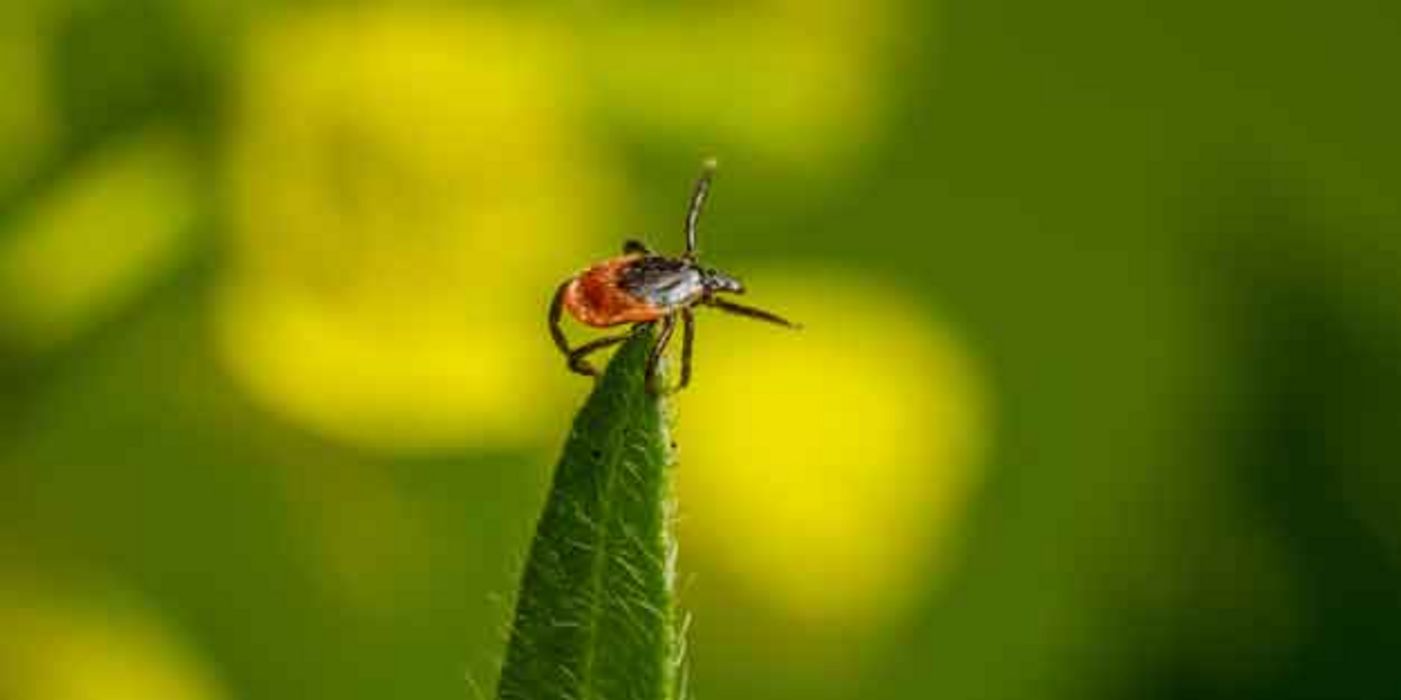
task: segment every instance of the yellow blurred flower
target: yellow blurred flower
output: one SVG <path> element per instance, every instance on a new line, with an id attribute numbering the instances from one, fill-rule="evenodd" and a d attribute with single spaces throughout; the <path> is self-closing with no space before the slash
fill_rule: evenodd
<path id="1" fill-rule="evenodd" d="M 697 340 L 695 385 L 679 398 L 679 447 L 683 542 L 730 574 L 776 611 L 815 623 L 869 624 L 904 609 L 930 583 L 950 549 L 962 510 L 979 473 L 981 452 L 988 439 L 986 396 L 974 364 L 958 340 L 929 313 L 914 306 L 896 290 L 831 271 L 791 272 L 772 270 L 752 273 L 753 301 L 806 324 L 795 333 L 703 310 Z"/>
<path id="2" fill-rule="evenodd" d="M 191 226 L 198 210 L 198 191 L 194 183 L 194 166 L 188 151 L 166 132 L 156 130 L 122 141 L 96 153 L 70 171 L 63 180 L 18 217 L 13 231 L 0 242 L 0 331 L 24 345 L 40 350 L 71 337 L 130 299 L 161 274 L 169 271 L 187 248 Z"/>
<path id="3" fill-rule="evenodd" d="M 187 645 L 148 612 L 128 603 L 110 605 L 62 600 L 50 593 L 38 594 L 9 580 L 0 580 L 0 695 L 10 700 L 218 700 L 227 696 L 204 664 Z"/>
<path id="4" fill-rule="evenodd" d="M 348 442 L 390 449 L 429 449 L 460 444 L 508 444 L 541 436 L 569 386 L 544 330 L 544 308 L 558 278 L 606 248 L 597 228 L 611 210 L 610 170 L 589 150 L 570 82 L 568 42 L 544 26 L 488 12 L 341 8 L 288 17 L 265 28 L 254 38 L 241 90 L 242 114 L 234 149 L 235 262 L 223 294 L 220 326 L 223 350 L 235 372 L 255 394 L 284 415 Z"/>
<path id="5" fill-rule="evenodd" d="M 570 386 L 540 328 L 542 308 L 558 277 L 611 249 L 617 232 L 599 235 L 613 210 L 616 171 L 594 153 L 585 115 L 598 110 L 626 125 L 741 143 L 757 152 L 808 165 L 861 143 L 880 107 L 882 49 L 893 34 L 893 5 L 884 1 L 855 10 L 833 2 L 799 3 L 784 0 L 720 11 L 655 9 L 619 15 L 600 25 L 519 11 L 456 10 L 440 7 L 326 8 L 269 19 L 250 41 L 233 152 L 234 265 L 224 285 L 219 326 L 223 354 L 246 387 L 280 414 L 343 441 L 395 450 L 520 443 L 553 433 L 545 418 L 558 418 Z"/>

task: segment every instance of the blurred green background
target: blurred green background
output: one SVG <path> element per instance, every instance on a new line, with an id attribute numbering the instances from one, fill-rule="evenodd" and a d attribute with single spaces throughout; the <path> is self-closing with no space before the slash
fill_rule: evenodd
<path id="1" fill-rule="evenodd" d="M 1401 444 L 1401 108 L 1393 75 L 1401 60 L 1401 9 L 1377 0 L 1147 3 L 1005 0 L 710 3 L 292 3 L 215 0 L 24 0 L 0 6 L 0 699 L 475 698 L 491 695 L 517 576 L 559 444 L 588 383 L 566 373 L 545 332 L 544 310 L 556 282 L 636 236 L 676 250 L 686 193 L 705 155 L 722 162 L 700 241 L 707 261 L 746 280 L 752 301 L 806 323 L 797 336 L 706 314 L 700 323 L 696 386 L 678 398 L 683 605 L 689 612 L 689 687 L 698 698 L 1401 698 Z"/>

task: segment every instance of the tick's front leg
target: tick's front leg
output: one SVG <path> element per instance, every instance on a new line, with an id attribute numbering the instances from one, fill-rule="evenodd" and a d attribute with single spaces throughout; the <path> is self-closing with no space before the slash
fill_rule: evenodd
<path id="1" fill-rule="evenodd" d="M 663 316 L 660 322 L 660 328 L 648 357 L 645 371 L 647 389 L 656 396 L 663 393 L 657 378 L 657 368 L 674 331 L 675 323 L 675 315 Z"/>
<path id="2" fill-rule="evenodd" d="M 690 381 L 692 366 L 692 357 L 695 331 L 694 322 L 694 314 L 690 308 L 685 308 L 681 311 L 683 327 L 680 379 L 677 390 L 687 387 Z"/>
<path id="3" fill-rule="evenodd" d="M 588 355 L 621 342 L 631 337 L 631 332 L 614 336 L 610 336 L 596 339 L 567 352 L 569 370 L 582 375 L 594 377 L 598 376 L 598 370 L 585 360 Z"/>

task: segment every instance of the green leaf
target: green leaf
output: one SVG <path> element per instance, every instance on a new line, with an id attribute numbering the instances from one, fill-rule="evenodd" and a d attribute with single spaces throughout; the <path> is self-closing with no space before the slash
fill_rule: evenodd
<path id="1" fill-rule="evenodd" d="M 670 522 L 673 509 L 670 462 L 671 454 L 663 403 L 644 388 L 644 369 L 653 334 L 644 330 L 621 346 L 578 416 L 567 441 L 525 567 L 507 653 L 497 693 L 498 700 L 660 700 L 674 698 L 679 657 L 672 588 L 675 545 Z"/>

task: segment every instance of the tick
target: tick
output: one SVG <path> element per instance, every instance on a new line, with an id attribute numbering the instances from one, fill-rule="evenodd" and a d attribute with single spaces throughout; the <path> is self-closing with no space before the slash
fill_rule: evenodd
<path id="1" fill-rule="evenodd" d="M 720 295 L 745 293 L 744 285 L 734 277 L 699 264 L 696 251 L 697 225 L 707 199 L 716 161 L 708 160 L 695 184 L 684 221 L 685 252 L 677 258 L 656 254 L 636 239 L 625 242 L 622 255 L 596 263 L 562 283 L 555 292 L 549 311 L 549 326 L 554 343 L 566 357 L 569 369 L 581 375 L 597 376 L 598 372 L 587 360 L 587 356 L 625 340 L 638 331 L 655 325 L 659 327 L 646 364 L 647 389 L 659 394 L 656 369 L 679 320 L 683 328 L 679 389 L 686 387 L 691 379 L 691 363 L 694 338 L 694 307 L 702 306 L 794 329 L 798 325 L 767 311 L 735 303 Z M 634 323 L 630 332 L 599 338 L 571 348 L 560 324 L 565 310 L 578 321 L 598 329 Z"/>

